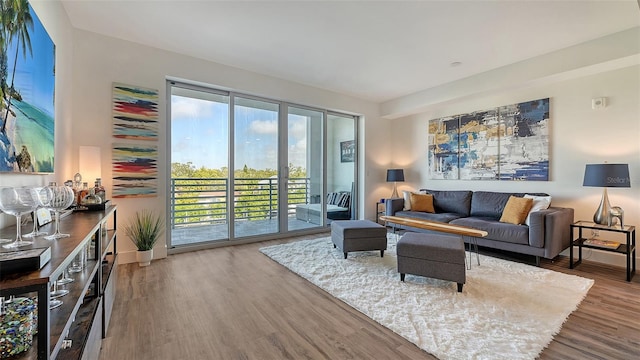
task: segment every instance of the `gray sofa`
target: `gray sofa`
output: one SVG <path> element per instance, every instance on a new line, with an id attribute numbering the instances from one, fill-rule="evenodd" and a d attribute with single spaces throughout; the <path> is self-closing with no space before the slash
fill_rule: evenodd
<path id="1" fill-rule="evenodd" d="M 526 193 L 511 193 L 476 191 L 450 191 L 422 189 L 422 192 L 433 194 L 435 213 L 430 213 L 415 211 L 404 211 L 404 198 L 386 199 L 386 215 L 392 215 L 436 221 L 471 227 L 489 232 L 486 238 L 475 238 L 480 246 L 536 256 L 536 265 L 540 265 L 540 256 L 551 260 L 570 245 L 570 225 L 575 217 L 573 208 L 550 207 L 544 210 L 530 212 L 530 226 L 498 222 L 508 200 L 511 195 L 522 197 Z M 404 226 L 395 226 L 407 230 L 422 232 L 427 230 Z M 533 193 L 526 194 L 538 196 L 547 196 L 547 194 Z M 465 236 L 463 241 L 468 242 L 472 240 Z"/>

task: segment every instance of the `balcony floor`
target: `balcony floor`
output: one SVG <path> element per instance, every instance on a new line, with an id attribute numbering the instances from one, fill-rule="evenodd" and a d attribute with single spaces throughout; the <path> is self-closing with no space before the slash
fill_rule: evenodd
<path id="1" fill-rule="evenodd" d="M 171 230 L 171 246 L 179 246 L 199 244 L 204 242 L 217 241 L 227 241 L 229 237 L 228 234 L 228 224 L 220 224 L 218 225 L 200 225 L 175 228 Z M 270 220 L 237 221 L 234 235 L 236 239 L 244 237 L 262 235 L 273 234 L 278 232 L 278 219 Z M 319 225 L 293 218 L 288 218 L 288 230 L 291 231 L 314 228 L 318 227 Z"/>

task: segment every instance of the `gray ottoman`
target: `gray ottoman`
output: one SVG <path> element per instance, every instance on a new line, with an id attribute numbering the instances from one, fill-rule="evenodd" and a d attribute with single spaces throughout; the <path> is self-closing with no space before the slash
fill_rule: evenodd
<path id="1" fill-rule="evenodd" d="M 457 282 L 458 290 L 461 293 L 463 285 L 466 281 L 466 272 L 464 242 L 460 236 L 436 234 L 432 233 L 422 233 L 406 232 L 397 243 L 397 258 L 398 270 L 402 282 L 405 278 L 405 274 L 410 274 L 445 280 Z"/>
<path id="2" fill-rule="evenodd" d="M 387 231 L 386 227 L 368 220 L 337 220 L 331 222 L 331 238 L 335 248 L 338 247 L 344 254 L 346 260 L 348 252 L 357 251 L 366 251 L 379 250 L 382 258 L 384 255 L 384 251 L 387 247 Z"/>

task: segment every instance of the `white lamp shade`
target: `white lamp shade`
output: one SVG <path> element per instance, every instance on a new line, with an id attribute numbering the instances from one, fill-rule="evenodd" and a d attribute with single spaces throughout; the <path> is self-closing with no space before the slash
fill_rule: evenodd
<path id="1" fill-rule="evenodd" d="M 101 178 L 101 148 L 94 146 L 79 146 L 79 172 L 82 176 L 83 182 L 87 182 L 91 187 L 96 178 Z"/>

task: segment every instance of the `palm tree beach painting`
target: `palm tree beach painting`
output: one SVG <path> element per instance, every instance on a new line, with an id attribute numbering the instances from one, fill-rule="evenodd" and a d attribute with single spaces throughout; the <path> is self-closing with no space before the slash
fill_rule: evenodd
<path id="1" fill-rule="evenodd" d="M 54 100 L 55 78 L 55 46 L 27 0 L 0 0 L 0 44 L 1 48 L 0 59 L 0 171 L 22 173 L 54 173 Z"/>

